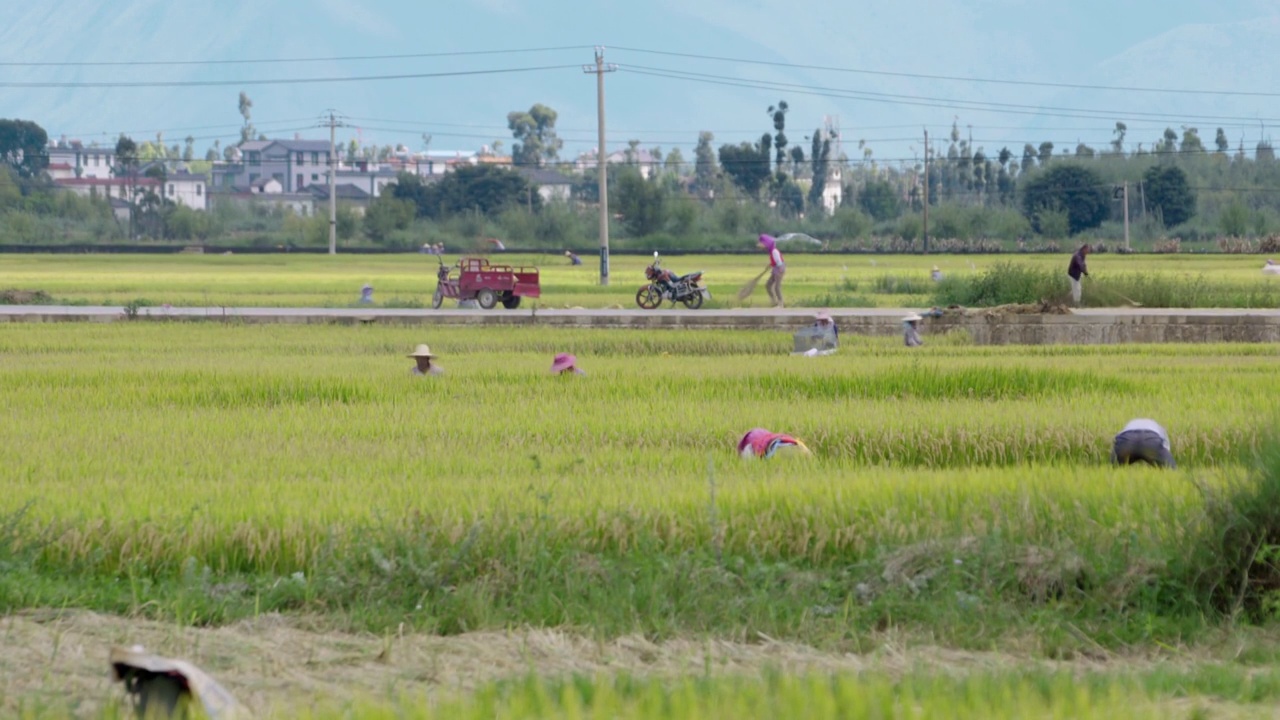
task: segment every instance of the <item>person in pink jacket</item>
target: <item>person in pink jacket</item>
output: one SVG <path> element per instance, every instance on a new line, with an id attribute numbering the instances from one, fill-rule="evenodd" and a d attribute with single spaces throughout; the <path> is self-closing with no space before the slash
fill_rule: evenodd
<path id="1" fill-rule="evenodd" d="M 776 239 L 766 234 L 760 234 L 758 240 L 759 244 L 768 252 L 770 263 L 768 269 L 771 275 L 766 283 L 766 289 L 774 306 L 779 308 L 783 307 L 783 299 L 781 289 L 781 284 L 786 270 L 784 261 L 781 253 L 776 246 Z"/>
<path id="2" fill-rule="evenodd" d="M 740 457 L 744 459 L 766 459 L 781 455 L 810 455 L 810 451 L 801 440 L 784 433 L 775 433 L 762 428 L 754 428 L 746 433 L 737 444 L 737 450 Z"/>

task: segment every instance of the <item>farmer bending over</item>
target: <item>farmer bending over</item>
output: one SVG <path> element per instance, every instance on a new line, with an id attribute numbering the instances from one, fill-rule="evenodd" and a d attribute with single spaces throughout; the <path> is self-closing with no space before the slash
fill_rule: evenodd
<path id="1" fill-rule="evenodd" d="M 1090 251 L 1090 245 L 1084 244 L 1072 255 L 1067 273 L 1071 279 L 1071 292 L 1074 306 L 1080 306 L 1082 293 L 1081 277 L 1089 275 L 1087 268 L 1086 258 Z"/>
<path id="2" fill-rule="evenodd" d="M 411 373 L 418 376 L 435 375 L 439 375 L 443 374 L 443 369 L 439 366 L 432 363 L 436 356 L 432 353 L 426 344 L 419 344 L 413 352 L 407 356 L 416 360 L 416 364 Z"/>
<path id="3" fill-rule="evenodd" d="M 1152 419 L 1135 419 L 1130 421 L 1114 439 L 1112 455 L 1112 462 L 1121 466 L 1141 462 L 1164 468 L 1176 468 L 1176 464 L 1171 454 L 1168 435 L 1164 428 Z"/>
<path id="4" fill-rule="evenodd" d="M 796 455 L 809 456 L 810 452 L 803 442 L 787 434 L 781 433 L 774 433 L 762 428 L 754 428 L 746 433 L 737 444 L 737 451 L 742 459 L 766 459 L 784 455 Z"/>

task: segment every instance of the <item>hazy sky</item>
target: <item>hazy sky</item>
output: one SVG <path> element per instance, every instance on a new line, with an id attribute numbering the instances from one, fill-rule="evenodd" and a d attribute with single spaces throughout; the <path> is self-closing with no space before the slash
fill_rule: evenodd
<path id="1" fill-rule="evenodd" d="M 919 150 L 921 129 L 944 136 L 954 120 L 992 155 L 1004 144 L 1019 153 L 1024 142 L 1105 145 L 1117 120 L 1129 124 L 1129 142 L 1150 144 L 1166 126 L 1196 125 L 1208 143 L 1218 126 L 1250 145 L 1280 119 L 1280 97 L 1160 93 L 969 82 L 752 64 L 637 52 L 647 50 L 870 71 L 1088 85 L 1264 92 L 1280 89 L 1271 59 L 1280 36 L 1280 0 L 1163 1 L 884 0 L 593 0 L 307 0 L 48 0 L 0 6 L 0 62 L 153 62 L 146 66 L 46 67 L 0 65 L 0 84 L 31 82 L 237 81 L 232 85 L 165 88 L 0 88 L 0 116 L 33 119 L 57 136 L 110 143 L 121 130 L 148 140 L 160 129 L 170 144 L 194 135 L 200 155 L 217 138 L 225 144 L 238 139 L 237 95 L 244 89 L 253 101 L 253 122 L 268 136 L 326 137 L 315 121 L 329 107 L 350 119 L 339 138 L 422 149 L 422 133 L 432 134 L 431 150 L 473 150 L 498 138 L 510 147 L 505 114 L 541 102 L 557 109 L 567 159 L 595 143 L 595 82 L 578 67 L 592 60 L 591 45 L 606 45 L 606 60 L 620 66 L 605 82 L 611 148 L 639 138 L 644 147 L 691 148 L 700 129 L 715 132 L 717 144 L 755 138 L 770 128 L 766 106 L 787 99 L 789 135 L 798 144 L 828 116 L 839 116 L 846 154 L 860 158 L 859 139 L 882 161 L 909 159 Z M 528 53 L 304 63 L 184 65 L 181 61 L 304 58 L 561 47 L 572 49 Z M 247 81 L 286 78 L 342 78 L 533 67 L 569 66 L 527 73 L 283 85 L 250 85 Z M 642 74 L 656 72 L 700 73 L 703 82 Z"/>

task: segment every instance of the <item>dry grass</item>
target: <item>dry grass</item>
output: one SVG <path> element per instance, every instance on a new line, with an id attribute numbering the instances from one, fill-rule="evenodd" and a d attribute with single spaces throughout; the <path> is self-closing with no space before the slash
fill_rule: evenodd
<path id="1" fill-rule="evenodd" d="M 876 650 L 867 654 L 828 652 L 760 636 L 755 643 L 686 639 L 656 643 L 635 635 L 603 642 L 558 629 L 524 629 L 507 632 L 481 632 L 449 637 L 405 633 L 385 636 L 323 632 L 307 619 L 269 615 L 219 628 L 198 628 L 76 611 L 30 611 L 7 616 L 0 624 L 5 650 L 0 656 L 0 714 L 14 714 L 17 701 L 37 699 L 60 704 L 70 702 L 77 715 L 93 714 L 118 693 L 108 674 L 107 653 L 112 644 L 141 644 L 154 653 L 189 660 L 206 671 L 251 709 L 266 710 L 305 698 L 310 702 L 341 702 L 405 693 L 433 695 L 469 691 L 499 680 L 522 678 L 534 673 L 543 678 L 624 675 L 672 679 L 709 674 L 751 676 L 774 671 L 792 675 L 872 672 L 897 679 L 915 673 L 963 677 L 975 674 L 1030 671 L 1096 673 L 1191 667 L 1211 661 L 1205 651 L 1180 651 L 1175 655 L 1146 653 L 1093 659 L 1081 656 L 1069 661 L 1040 659 L 1029 652 L 968 652 L 936 647 L 896 632 L 877 637 Z"/>

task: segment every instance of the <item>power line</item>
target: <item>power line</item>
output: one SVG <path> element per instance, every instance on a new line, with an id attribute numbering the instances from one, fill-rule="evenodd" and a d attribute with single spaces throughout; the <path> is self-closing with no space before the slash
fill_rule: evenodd
<path id="1" fill-rule="evenodd" d="M 994 84 L 1108 91 L 1177 94 L 1192 94 L 1258 97 L 1280 97 L 1280 93 L 1273 92 L 1144 87 L 1136 86 L 1110 86 L 1087 84 L 956 76 L 873 70 L 781 62 L 677 52 L 615 46 L 615 50 L 648 54 L 725 62 L 847 73 L 906 78 Z"/>
<path id="2" fill-rule="evenodd" d="M 473 56 L 546 52 L 584 49 L 591 46 L 571 45 L 565 46 L 512 49 L 434 52 L 428 53 L 342 56 L 328 57 L 276 58 L 205 60 L 141 61 L 0 61 L 0 66 L 13 67 L 89 67 L 231 65 L 304 63 L 418 59 L 427 58 Z"/>
<path id="3" fill-rule="evenodd" d="M 629 65 L 622 65 L 623 69 L 636 74 L 760 90 L 780 90 L 808 95 L 893 104 L 929 107 L 976 112 L 1001 113 L 1040 116 L 1106 120 L 1118 117 L 1140 117 L 1148 119 L 1201 120 L 1228 120 L 1278 122 L 1271 118 L 1247 118 L 1235 116 L 1178 115 L 1132 111 L 1119 111 L 1069 108 L 980 101 L 974 101 L 841 89 L 765 80 L 743 79 L 663 68 Z"/>
<path id="4" fill-rule="evenodd" d="M 339 77 L 219 80 L 160 81 L 54 82 L 0 82 L 0 87 L 11 88 L 119 88 L 176 87 L 291 85 L 438 78 L 533 72 L 572 68 L 579 68 L 578 64 L 554 65 L 477 70 Z"/>

